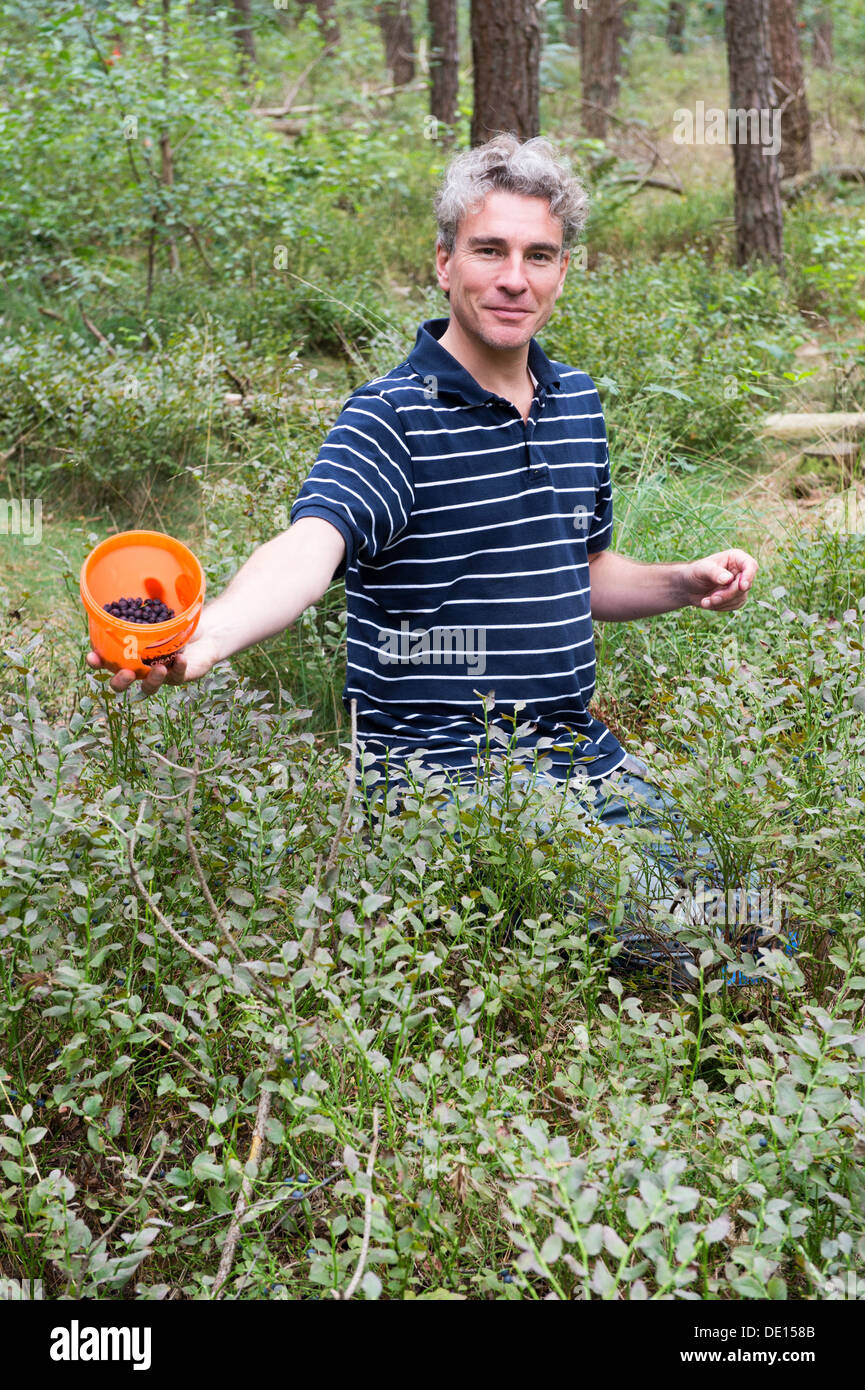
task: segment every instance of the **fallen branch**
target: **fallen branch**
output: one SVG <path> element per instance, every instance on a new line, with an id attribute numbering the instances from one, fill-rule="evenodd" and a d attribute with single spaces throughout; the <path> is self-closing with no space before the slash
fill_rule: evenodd
<path id="1" fill-rule="evenodd" d="M 680 187 L 663 180 L 638 174 L 620 176 L 612 181 L 617 184 L 636 184 L 635 193 L 640 191 L 644 187 L 654 188 L 684 196 L 684 190 Z"/>
<path id="2" fill-rule="evenodd" d="M 348 770 L 348 784 L 342 812 L 325 867 L 325 878 L 335 865 L 341 837 L 346 827 L 355 790 L 355 769 L 357 754 L 357 699 L 353 698 L 350 704 L 351 734 L 349 772 Z"/>
<path id="3" fill-rule="evenodd" d="M 842 166 L 833 166 L 797 175 L 792 175 L 781 181 L 781 192 L 784 199 L 789 202 L 795 201 L 805 192 L 815 187 L 828 184 L 835 180 L 846 182 L 865 184 L 865 167 L 844 165 Z"/>
<path id="4" fill-rule="evenodd" d="M 253 966 L 232 934 L 211 893 L 193 842 L 191 821 L 195 792 L 198 784 L 200 753 L 196 753 L 195 763 L 191 773 L 191 780 L 185 814 L 185 830 L 187 847 L 194 871 L 207 903 L 225 942 L 247 968 L 255 983 L 272 1002 L 276 1002 L 276 993 L 267 983 L 256 976 Z"/>
<path id="5" fill-rule="evenodd" d="M 391 96 L 399 93 L 420 91 L 426 87 L 426 83 L 415 82 L 365 91 L 361 88 L 361 92 L 351 94 L 338 101 L 324 104 L 320 103 L 300 105 L 289 108 L 251 108 L 254 114 L 265 117 L 278 118 L 288 115 L 308 115 L 317 114 L 325 110 L 331 110 L 335 106 L 342 106 L 367 100 Z"/>
<path id="6" fill-rule="evenodd" d="M 138 1205 L 142 1196 L 149 1186 L 157 1169 L 163 1158 L 168 1143 L 167 1136 L 163 1140 L 157 1156 L 143 1181 L 142 1186 L 135 1199 L 124 1208 L 107 1229 L 99 1235 L 93 1248 L 103 1243 L 107 1246 L 108 1239 L 113 1233 L 122 1220 Z"/>
<path id="7" fill-rule="evenodd" d="M 662 163 L 681 190 L 681 186 L 672 167 L 656 145 L 644 135 L 637 125 L 633 122 L 618 116 L 603 105 L 591 101 L 582 97 L 577 98 L 581 106 L 589 106 L 596 110 L 604 112 L 608 119 L 614 123 L 632 131 L 636 136 L 651 152 L 653 156 L 653 165 L 658 162 Z"/>
<path id="8" fill-rule="evenodd" d="M 767 415 L 763 423 L 762 433 L 772 438 L 783 440 L 790 439 L 830 438 L 840 433 L 865 434 L 865 412 L 801 412 L 789 414 L 777 413 Z"/>
<path id="9" fill-rule="evenodd" d="M 355 697 L 350 702 L 351 725 L 351 747 L 347 789 L 342 811 L 324 869 L 324 879 L 336 865 L 341 838 L 347 824 L 351 806 L 355 791 L 355 769 L 357 753 L 357 701 Z M 316 908 L 315 915 L 315 924 L 312 928 L 308 947 L 304 952 L 310 960 L 314 957 L 317 946 L 320 924 L 320 909 Z M 321 860 L 319 855 L 316 865 L 313 882 L 317 894 L 321 878 Z"/>
<path id="10" fill-rule="evenodd" d="M 213 1299 L 220 1299 L 223 1286 L 230 1273 L 240 1232 L 240 1226 L 247 1207 L 252 1184 L 248 1174 L 245 1170 L 231 1225 L 227 1234 L 212 1292 Z M 257 1163 L 264 1145 L 264 1129 L 270 1112 L 272 1093 L 263 1083 L 249 1152 L 245 1168 L 251 1163 Z M 269 1052 L 262 1083 L 266 1080 L 278 1055 L 278 1050 L 272 1047 Z"/>
<path id="11" fill-rule="evenodd" d="M 294 100 L 309 74 L 322 59 L 336 49 L 336 43 L 329 43 L 309 62 L 292 84 L 284 98 L 282 108 L 266 108 L 252 107 L 253 113 L 272 117 L 286 116 L 292 112 Z"/>
<path id="12" fill-rule="evenodd" d="M 137 829 L 127 834 L 115 820 L 106 814 L 106 818 L 127 841 L 127 854 L 132 881 L 136 889 L 146 902 L 160 924 L 177 944 L 202 966 L 222 979 L 224 978 L 215 963 L 189 944 L 167 919 L 160 909 L 142 881 L 135 865 L 134 850 L 137 839 Z M 143 801 L 139 813 L 139 823 L 144 807 Z"/>
<path id="13" fill-rule="evenodd" d="M 379 1134 L 378 1121 L 378 1107 L 373 1107 L 373 1138 L 366 1171 L 370 1183 L 365 1196 L 364 1227 L 360 1253 L 354 1275 L 342 1296 L 343 1301 L 350 1300 L 360 1282 L 368 1255 L 371 1232 L 372 1208 L 372 1178 L 377 1151 Z"/>
<path id="14" fill-rule="evenodd" d="M 116 356 L 116 350 L 106 337 L 86 315 L 80 302 L 78 306 L 83 321 L 88 330 L 106 349 L 112 357 Z"/>

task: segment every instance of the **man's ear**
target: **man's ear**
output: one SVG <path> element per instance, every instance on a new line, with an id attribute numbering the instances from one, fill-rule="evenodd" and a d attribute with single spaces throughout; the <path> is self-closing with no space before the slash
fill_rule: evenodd
<path id="1" fill-rule="evenodd" d="M 449 299 L 449 278 L 448 263 L 450 259 L 450 255 L 445 249 L 440 240 L 437 240 L 435 249 L 437 278 L 440 287 Z"/>
<path id="2" fill-rule="evenodd" d="M 561 260 L 561 270 L 560 279 L 556 294 L 557 299 L 563 291 L 564 281 L 568 266 L 570 262 L 570 250 L 566 250 L 563 254 Z"/>

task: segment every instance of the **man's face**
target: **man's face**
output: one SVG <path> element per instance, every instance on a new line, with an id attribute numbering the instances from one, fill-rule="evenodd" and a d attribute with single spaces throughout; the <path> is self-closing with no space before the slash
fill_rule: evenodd
<path id="1" fill-rule="evenodd" d="M 570 253 L 561 256 L 562 224 L 550 214 L 548 200 L 502 191 L 490 192 L 479 210 L 467 215 L 459 225 L 453 253 L 449 256 L 440 244 L 436 250 L 438 280 L 442 289 L 449 292 L 450 312 L 465 334 L 493 348 L 521 348 L 546 324 L 561 293 Z"/>

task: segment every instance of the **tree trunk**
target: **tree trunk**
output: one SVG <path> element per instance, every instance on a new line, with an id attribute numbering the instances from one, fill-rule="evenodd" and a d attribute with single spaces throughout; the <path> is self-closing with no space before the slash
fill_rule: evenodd
<path id="1" fill-rule="evenodd" d="M 811 169 L 812 161 L 809 114 L 805 88 L 798 25 L 794 0 L 769 0 L 769 16 L 772 74 L 776 100 L 781 110 L 781 166 L 779 170 L 780 177 L 804 173 Z"/>
<path id="2" fill-rule="evenodd" d="M 539 97 L 539 68 L 541 33 L 535 0 L 471 0 L 471 35 L 474 78 L 474 101 L 471 132 L 471 145 L 481 144 L 498 132 L 508 131 L 523 140 L 537 136 L 540 130 Z"/>
<path id="3" fill-rule="evenodd" d="M 304 9 L 308 9 L 314 2 L 322 39 L 327 46 L 334 46 L 339 43 L 341 35 L 339 24 L 334 9 L 334 0 L 302 0 Z"/>
<path id="4" fill-rule="evenodd" d="M 576 0 L 563 0 L 562 12 L 563 28 L 563 37 L 565 42 L 572 47 L 576 48 L 580 46 L 580 11 L 577 6 Z"/>
<path id="5" fill-rule="evenodd" d="M 768 143 L 762 143 L 764 119 L 772 116 L 775 103 L 771 69 L 768 14 L 769 0 L 726 0 L 725 24 L 730 91 L 730 122 L 736 116 L 736 129 L 727 133 L 733 149 L 735 195 L 735 213 L 738 265 L 744 265 L 757 258 L 781 264 L 783 220 L 777 157 Z M 745 112 L 754 112 L 759 123 L 761 139 L 754 139 L 753 121 L 746 118 Z"/>
<path id="6" fill-rule="evenodd" d="M 236 17 L 236 23 L 232 25 L 232 34 L 240 55 L 240 65 L 241 75 L 248 81 L 251 68 L 255 65 L 257 58 L 254 35 L 251 25 L 251 0 L 233 0 L 233 7 Z"/>
<path id="7" fill-rule="evenodd" d="M 161 67 L 163 98 L 167 103 L 168 98 L 170 65 L 170 10 L 171 0 L 161 0 L 162 17 L 161 28 L 162 52 Z M 171 189 L 174 185 L 174 173 L 173 154 L 168 126 L 161 128 L 159 139 L 160 153 L 160 177 L 164 188 Z M 174 274 L 180 271 L 180 256 L 175 235 L 171 227 L 166 226 L 166 237 L 170 269 Z M 158 212 L 154 217 L 154 227 L 161 219 Z M 153 277 L 149 276 L 149 285 Z"/>
<path id="8" fill-rule="evenodd" d="M 822 5 L 814 22 L 813 37 L 813 55 L 815 66 L 823 68 L 830 68 L 833 63 L 833 20 L 831 8 L 827 5 Z"/>
<path id="9" fill-rule="evenodd" d="M 581 11 L 581 56 L 582 120 L 586 136 L 598 139 L 606 138 L 608 127 L 608 113 L 613 110 L 618 99 L 621 45 L 623 34 L 623 0 L 593 0 L 591 7 Z"/>
<path id="10" fill-rule="evenodd" d="M 665 36 L 667 44 L 671 52 L 680 53 L 684 52 L 684 35 L 686 20 L 687 0 L 669 0 Z"/>
<path id="11" fill-rule="evenodd" d="M 386 63 L 391 74 L 393 86 L 407 85 L 415 78 L 414 42 L 411 12 L 409 0 L 382 0 L 376 7 L 376 17 L 384 39 Z"/>
<path id="12" fill-rule="evenodd" d="M 436 120 L 451 128 L 455 124 L 457 113 L 458 83 L 458 49 L 457 0 L 427 0 L 427 5 L 430 41 L 430 113 Z"/>

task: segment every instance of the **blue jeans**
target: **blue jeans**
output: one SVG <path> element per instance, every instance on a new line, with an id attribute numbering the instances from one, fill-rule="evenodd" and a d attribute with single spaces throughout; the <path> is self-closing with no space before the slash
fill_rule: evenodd
<path id="1" fill-rule="evenodd" d="M 610 936 L 623 944 L 617 960 L 624 967 L 673 970 L 673 978 L 685 988 L 692 982 L 682 963 L 695 960 L 695 954 L 663 925 L 665 917 L 694 926 L 710 924 L 716 933 L 738 943 L 741 949 L 754 951 L 761 936 L 765 945 L 781 924 L 774 916 L 771 898 L 752 875 L 747 884 L 725 891 L 708 842 L 675 827 L 683 820 L 674 797 L 647 779 L 648 767 L 630 754 L 623 765 L 605 782 L 588 787 L 582 801 L 586 811 L 598 823 L 604 836 L 632 827 L 642 830 L 638 872 L 633 874 L 623 919 L 614 931 L 598 916 L 586 915 L 589 933 Z M 568 793 L 547 773 L 514 772 L 512 782 L 524 787 L 541 786 L 557 787 L 567 798 Z M 539 806 L 534 822 L 541 838 L 548 838 L 552 829 L 552 816 Z M 585 909 L 585 893 L 566 882 L 565 894 L 577 910 Z M 725 966 L 728 983 L 744 981 L 747 977 Z M 445 801 L 455 801 L 454 791 L 444 791 Z M 587 887 L 595 897 L 596 885 L 590 876 Z"/>

